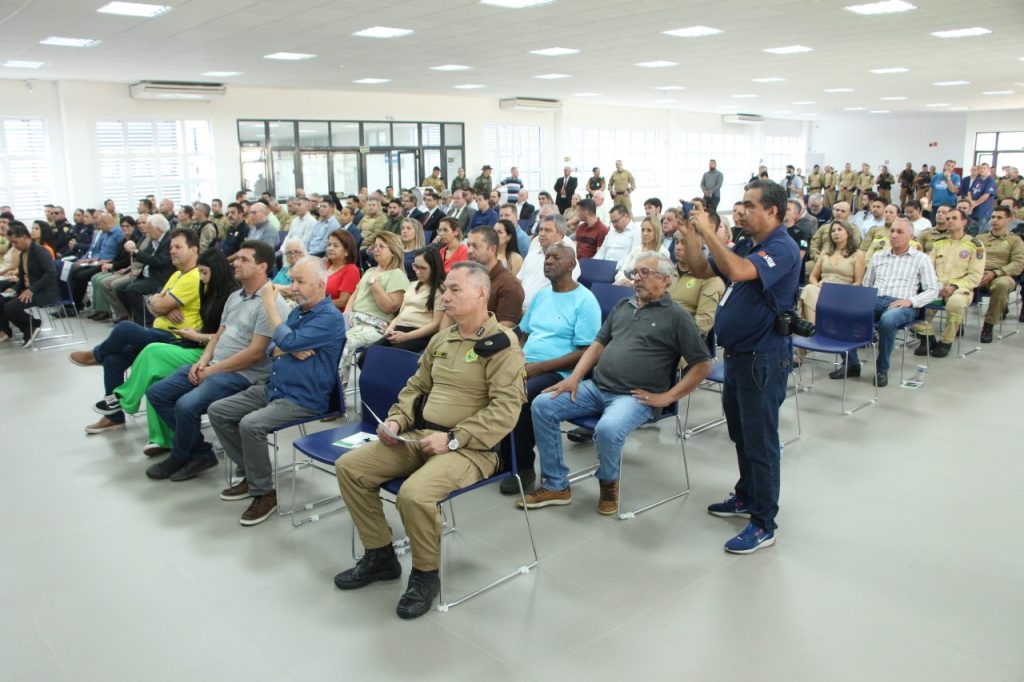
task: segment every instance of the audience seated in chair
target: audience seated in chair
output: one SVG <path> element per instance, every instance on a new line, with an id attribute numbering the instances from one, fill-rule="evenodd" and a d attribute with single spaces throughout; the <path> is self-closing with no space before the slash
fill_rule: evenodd
<path id="1" fill-rule="evenodd" d="M 12 336 L 12 324 L 22 333 L 22 347 L 29 349 L 40 332 L 40 324 L 27 312 L 30 308 L 56 304 L 60 299 L 56 270 L 53 258 L 45 248 L 33 240 L 29 231 L 23 223 L 14 220 L 8 227 L 8 237 L 19 255 L 16 282 L 13 288 L 13 297 L 0 303 L 0 342 L 9 341 Z"/>
<path id="2" fill-rule="evenodd" d="M 496 230 L 491 227 L 481 227 L 471 233 L 467 239 L 469 259 L 487 268 L 491 281 L 488 303 L 488 311 L 493 314 L 500 324 L 510 328 L 516 327 L 522 317 L 524 294 L 522 285 L 517 278 L 497 260 L 497 251 L 500 241 Z"/>
<path id="3" fill-rule="evenodd" d="M 524 310 L 528 310 L 532 300 L 539 291 L 550 286 L 550 282 L 545 275 L 544 268 L 546 259 L 545 250 L 554 243 L 562 243 L 575 251 L 575 245 L 572 240 L 565 236 L 566 224 L 565 219 L 556 214 L 542 216 L 539 221 L 538 236 L 532 241 L 528 251 L 524 258 L 523 266 L 517 276 L 523 286 L 524 292 Z M 572 270 L 572 280 L 578 280 L 580 275 L 580 268 L 577 261 Z"/>
<path id="4" fill-rule="evenodd" d="M 866 269 L 864 252 L 857 249 L 853 236 L 853 230 L 845 220 L 836 219 L 830 224 L 828 245 L 815 262 L 807 284 L 803 289 L 799 299 L 800 313 L 802 317 L 813 324 L 815 320 L 815 308 L 821 289 L 821 284 L 825 282 L 860 286 Z M 802 348 L 797 351 L 801 359 L 805 354 Z"/>
<path id="5" fill-rule="evenodd" d="M 321 259 L 306 256 L 293 267 L 293 299 L 299 303 L 283 320 L 280 312 L 280 297 L 273 287 L 263 286 L 260 297 L 272 334 L 271 350 L 273 362 L 268 383 L 257 383 L 234 395 L 214 402 L 207 410 L 211 424 L 227 455 L 242 473 L 243 480 L 221 492 L 221 499 L 227 501 L 253 499 L 240 519 L 241 525 L 251 526 L 266 520 L 277 508 L 275 476 L 268 451 L 267 434 L 279 426 L 327 412 L 331 395 L 335 394 L 338 380 L 336 371 L 346 336 L 344 319 L 326 294 L 326 270 Z"/>
<path id="6" fill-rule="evenodd" d="M 412 267 L 416 278 L 406 289 L 399 312 L 384 330 L 383 337 L 374 344 L 420 353 L 425 349 L 431 338 L 440 328 L 444 313 L 441 292 L 445 274 L 439 252 L 436 247 L 428 247 L 416 251 Z"/>
<path id="7" fill-rule="evenodd" d="M 523 259 L 519 249 L 519 241 L 517 237 L 517 225 L 506 219 L 499 219 L 494 226 L 494 230 L 498 233 L 499 242 L 497 254 L 498 261 L 514 276 L 522 269 Z"/>
<path id="8" fill-rule="evenodd" d="M 369 443 L 339 458 L 336 467 L 340 491 L 366 551 L 355 566 L 335 576 L 335 585 L 342 590 L 356 589 L 376 581 L 399 579 L 401 572 L 379 494 L 380 485 L 397 477 L 408 476 L 400 488 L 396 504 L 411 545 L 413 567 L 407 590 L 398 603 L 397 614 L 406 619 L 424 615 L 439 592 L 441 522 L 437 503 L 455 490 L 492 476 L 500 466 L 495 447 L 513 429 L 524 398 L 522 352 L 513 331 L 502 327 L 487 310 L 490 280 L 486 269 L 475 262 L 457 263 L 447 275 L 443 300 L 446 313 L 456 323 L 435 335 L 420 360 L 419 366 L 378 429 L 379 442 Z M 388 432 L 402 435 L 403 441 L 395 440 Z"/>
<path id="9" fill-rule="evenodd" d="M 144 224 L 143 230 L 146 240 L 139 244 L 131 240 L 124 241 L 124 249 L 131 257 L 133 262 L 141 265 L 137 277 L 115 289 L 114 293 L 131 320 L 137 324 L 145 326 L 147 315 L 145 308 L 145 297 L 159 292 L 175 269 L 171 262 L 169 238 L 168 234 L 169 224 L 163 216 L 158 214 L 150 217 Z"/>
<path id="10" fill-rule="evenodd" d="M 92 321 L 105 321 L 113 319 L 115 323 L 128 319 L 128 312 L 123 306 L 117 294 L 117 289 L 132 282 L 142 270 L 142 264 L 134 262 L 131 255 L 125 248 L 126 241 L 122 241 L 118 246 L 116 254 L 112 260 L 103 264 L 90 280 L 92 288 L 90 304 L 91 312 L 88 316 Z M 121 220 L 121 228 L 124 234 L 132 234 L 140 224 L 128 215 Z M 143 214 L 139 220 L 143 225 L 148 221 L 149 216 Z"/>
<path id="11" fill-rule="evenodd" d="M 350 233 L 344 230 L 335 230 L 327 239 L 326 255 L 324 259 L 327 270 L 327 280 L 326 291 L 335 306 L 341 311 L 345 309 L 351 296 L 355 291 L 360 279 L 360 272 L 355 262 L 358 253 L 354 238 Z"/>
<path id="12" fill-rule="evenodd" d="M 985 269 L 979 284 L 978 289 L 989 294 L 989 305 L 982 328 L 980 337 L 981 343 L 991 343 L 993 339 L 993 328 L 999 324 L 1008 311 L 1009 294 L 1017 288 L 1017 279 L 1024 270 L 1024 240 L 1009 231 L 1009 226 L 1012 219 L 1012 210 L 1004 206 L 996 206 L 992 213 L 990 231 L 979 236 L 985 255 Z"/>
<path id="13" fill-rule="evenodd" d="M 609 515 L 618 511 L 618 483 L 622 449 L 628 434 L 696 388 L 710 372 L 711 362 L 707 347 L 691 316 L 673 301 L 667 291 L 674 270 L 670 259 L 657 252 L 650 252 L 638 258 L 635 279 L 636 296 L 622 301 L 613 309 L 599 331 L 594 342 L 583 355 L 570 376 L 554 385 L 533 401 L 532 412 L 536 440 L 541 462 L 542 486 L 515 504 L 532 508 L 569 504 L 572 500 L 560 429 L 561 421 L 601 414 L 594 435 L 599 463 L 596 475 L 600 486 L 599 513 Z M 670 384 L 682 357 L 689 363 L 679 383 Z M 594 378 L 583 380 L 592 370 Z M 636 362 L 642 353 L 643 362 Z"/>
<path id="14" fill-rule="evenodd" d="M 643 254 L 653 252 L 662 253 L 666 258 L 670 257 L 669 251 L 663 243 L 661 231 L 657 228 L 652 220 L 646 217 L 641 221 L 637 243 L 626 256 L 619 260 L 613 283 L 622 286 L 633 286 L 633 278 L 628 274 L 635 268 L 638 258 Z"/>
<path id="15" fill-rule="evenodd" d="M 673 278 L 668 290 L 670 297 L 692 316 L 701 335 L 706 339 L 713 327 L 718 305 L 725 289 L 722 279 L 718 277 L 698 278 L 689 271 L 685 255 L 685 244 L 683 240 L 677 240 L 675 246 L 676 263 Z M 697 243 L 702 244 L 703 239 L 696 235 Z"/>

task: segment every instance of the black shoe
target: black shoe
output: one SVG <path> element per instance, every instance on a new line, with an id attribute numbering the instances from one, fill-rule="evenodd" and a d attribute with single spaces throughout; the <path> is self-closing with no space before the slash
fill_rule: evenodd
<path id="1" fill-rule="evenodd" d="M 173 482 L 180 482 L 194 478 L 207 469 L 215 467 L 218 462 L 217 457 L 212 455 L 207 457 L 189 459 L 187 463 L 168 478 Z"/>
<path id="2" fill-rule="evenodd" d="M 99 322 L 100 321 L 105 321 L 111 318 L 111 314 L 109 312 L 102 311 L 98 312 L 95 312 L 88 317 L 88 319 Z"/>
<path id="3" fill-rule="evenodd" d="M 882 388 L 888 386 L 888 377 L 887 372 L 877 372 L 875 378 L 877 387 Z"/>
<path id="4" fill-rule="evenodd" d="M 844 379 L 845 377 L 856 378 L 861 376 L 861 369 L 860 365 L 852 367 L 844 365 L 829 373 L 829 378 L 834 379 Z"/>
<path id="5" fill-rule="evenodd" d="M 593 441 L 593 431 L 580 427 L 579 427 L 567 433 L 567 437 L 571 442 L 578 443 L 585 443 Z"/>
<path id="6" fill-rule="evenodd" d="M 932 348 L 930 354 L 932 357 L 941 358 L 947 357 L 951 348 L 951 344 L 941 342 L 937 342 Z"/>
<path id="7" fill-rule="evenodd" d="M 147 477 L 156 480 L 161 480 L 168 479 L 180 469 L 189 463 L 175 460 L 171 457 L 169 457 L 147 468 L 146 473 Z"/>
<path id="8" fill-rule="evenodd" d="M 390 544 L 380 548 L 367 550 L 354 567 L 336 575 L 333 582 L 337 588 L 344 590 L 358 589 L 377 581 L 386 581 L 398 579 L 401 575 L 402 569 L 392 545 Z"/>
<path id="9" fill-rule="evenodd" d="M 981 330 L 980 339 L 981 343 L 993 343 L 993 325 L 988 323 L 984 323 Z"/>
<path id="10" fill-rule="evenodd" d="M 406 592 L 402 595 L 396 609 L 397 615 L 403 619 L 414 619 L 427 613 L 431 608 L 434 598 L 439 594 L 440 584 L 439 576 L 437 571 L 419 571 L 413 567 L 409 580 Z"/>
<path id="11" fill-rule="evenodd" d="M 524 492 L 529 492 L 536 480 L 536 474 L 533 469 L 520 469 L 519 474 Z M 502 481 L 499 487 L 502 494 L 511 495 L 519 493 L 519 487 L 514 477 L 509 477 Z"/>
<path id="12" fill-rule="evenodd" d="M 929 346 L 934 347 L 935 343 L 932 337 L 918 334 L 917 337 L 919 341 L 919 346 L 914 350 L 914 355 L 920 357 L 929 355 Z"/>
<path id="13" fill-rule="evenodd" d="M 1020 322 L 1024 322 L 1024 308 L 1023 306 L 1019 315 L 1018 320 Z"/>
<path id="14" fill-rule="evenodd" d="M 109 395 L 94 404 L 93 409 L 97 414 L 108 416 L 116 414 L 122 411 L 119 403 L 119 399 L 114 395 Z"/>

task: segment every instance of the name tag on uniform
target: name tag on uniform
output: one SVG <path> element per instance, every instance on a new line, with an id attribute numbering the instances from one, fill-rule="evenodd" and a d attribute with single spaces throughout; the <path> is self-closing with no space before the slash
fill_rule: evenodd
<path id="1" fill-rule="evenodd" d="M 448 356 L 447 352 L 439 349 L 435 349 L 431 357 L 446 359 Z"/>

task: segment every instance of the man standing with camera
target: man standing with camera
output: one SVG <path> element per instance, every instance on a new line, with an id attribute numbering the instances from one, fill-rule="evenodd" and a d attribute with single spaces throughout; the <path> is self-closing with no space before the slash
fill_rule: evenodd
<path id="1" fill-rule="evenodd" d="M 774 543 L 780 484 L 780 450 L 778 419 L 792 365 L 791 327 L 797 322 L 790 313 L 797 298 L 800 266 L 800 251 L 783 226 L 787 205 L 787 190 L 771 180 L 756 180 L 747 185 L 742 205 L 741 224 L 751 236 L 730 250 L 717 238 L 706 214 L 696 213 L 679 229 L 685 241 L 685 255 L 691 274 L 703 278 L 720 275 L 728 286 L 720 301 L 714 327 L 718 341 L 724 348 L 725 366 L 723 402 L 730 438 L 735 443 L 740 474 L 732 496 L 707 508 L 712 515 L 749 517 L 750 522 L 739 534 L 725 543 L 726 552 L 748 554 Z M 706 259 L 696 236 L 703 236 L 711 257 Z"/>

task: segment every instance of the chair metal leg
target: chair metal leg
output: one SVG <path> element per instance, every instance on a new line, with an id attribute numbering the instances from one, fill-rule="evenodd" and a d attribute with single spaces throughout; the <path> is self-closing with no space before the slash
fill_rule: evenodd
<path id="1" fill-rule="evenodd" d="M 295 512 L 300 510 L 311 512 L 318 507 L 334 502 L 341 502 L 340 494 L 326 497 L 305 503 L 300 506 L 297 503 L 297 486 L 298 472 L 300 468 L 318 469 L 311 461 L 301 462 L 297 461 L 296 450 L 293 444 L 292 451 L 292 458 L 291 495 L 290 508 L 294 513 L 290 514 L 292 526 L 297 528 L 306 523 L 316 522 L 327 516 L 348 509 L 343 503 L 324 511 L 315 513 L 311 513 L 301 517 Z"/>
<path id="2" fill-rule="evenodd" d="M 664 498 L 633 510 L 624 512 L 620 510 L 616 517 L 620 520 L 630 520 L 643 513 L 670 501 L 677 499 L 686 495 L 690 492 L 691 488 L 688 466 L 685 447 L 685 440 L 681 437 L 677 436 L 680 443 L 685 487 L 682 491 L 675 492 Z M 619 472 L 619 485 L 620 503 L 623 498 L 622 494 L 624 489 L 623 481 L 624 479 L 621 453 L 620 452 Z M 681 432 L 682 426 L 677 413 L 676 417 L 677 425 L 677 433 Z"/>
<path id="3" fill-rule="evenodd" d="M 872 371 L 872 382 L 874 386 L 874 398 L 848 410 L 845 407 L 847 377 L 844 375 L 843 383 L 842 414 L 847 416 L 868 406 L 877 403 L 880 399 L 877 382 L 877 371 Z M 868 345 L 871 350 L 872 362 L 869 366 L 874 370 L 877 366 L 878 353 L 874 342 Z M 844 355 L 844 360 L 848 363 L 848 351 Z"/>

